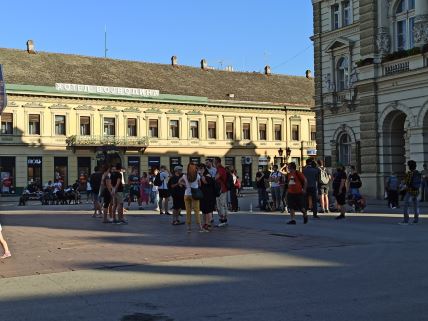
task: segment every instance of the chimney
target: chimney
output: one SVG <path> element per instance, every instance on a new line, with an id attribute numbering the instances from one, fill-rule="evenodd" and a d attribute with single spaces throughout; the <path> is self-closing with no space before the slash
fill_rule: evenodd
<path id="1" fill-rule="evenodd" d="M 202 59 L 201 62 L 201 69 L 206 70 L 208 69 L 208 64 L 206 60 L 204 59 Z"/>
<path id="2" fill-rule="evenodd" d="M 305 75 L 306 73 L 306 78 L 309 79 L 313 78 L 312 77 L 311 70 L 306 70 Z"/>
<path id="3" fill-rule="evenodd" d="M 266 65 L 264 69 L 265 71 L 265 75 L 271 75 L 271 67 L 268 65 Z"/>
<path id="4" fill-rule="evenodd" d="M 34 44 L 33 40 L 28 40 L 26 44 L 27 44 L 27 52 L 31 54 L 35 54 L 36 53 L 35 50 Z"/>
<path id="5" fill-rule="evenodd" d="M 176 56 L 172 56 L 171 59 L 171 63 L 173 67 L 179 66 L 178 65 L 178 60 Z"/>

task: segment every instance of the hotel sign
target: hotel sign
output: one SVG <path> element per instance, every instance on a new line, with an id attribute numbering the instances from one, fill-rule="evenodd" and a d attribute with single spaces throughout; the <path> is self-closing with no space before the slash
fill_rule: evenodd
<path id="1" fill-rule="evenodd" d="M 105 94 L 123 96 L 150 97 L 155 97 L 159 96 L 159 90 L 148 89 L 130 88 L 122 87 L 100 86 L 92 85 L 72 84 L 60 83 L 56 83 L 55 86 L 56 90 L 66 92 L 81 92 L 86 93 Z"/>
<path id="2" fill-rule="evenodd" d="M 0 65 L 0 114 L 1 114 L 7 105 L 7 98 L 5 84 L 3 76 L 3 68 L 1 64 Z"/>

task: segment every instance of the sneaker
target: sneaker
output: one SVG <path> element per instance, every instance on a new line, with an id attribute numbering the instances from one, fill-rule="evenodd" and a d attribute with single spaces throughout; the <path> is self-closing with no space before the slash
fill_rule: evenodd
<path id="1" fill-rule="evenodd" d="M 396 209 L 398 207 L 394 206 L 393 205 L 392 209 Z"/>
<path id="2" fill-rule="evenodd" d="M 409 223 L 405 221 L 401 221 L 403 222 L 400 222 L 397 224 L 402 225 L 409 225 Z"/>
<path id="3" fill-rule="evenodd" d="M 168 212 L 164 213 L 167 215 L 172 215 L 172 213 Z"/>
<path id="4" fill-rule="evenodd" d="M 324 212 L 325 213 L 330 213 L 329 209 L 325 209 Z"/>
<path id="5" fill-rule="evenodd" d="M 160 214 L 161 215 L 163 215 L 165 213 L 161 211 Z"/>
<path id="6" fill-rule="evenodd" d="M 296 225 L 296 221 L 294 220 L 291 220 L 285 224 L 289 225 Z"/>
<path id="7" fill-rule="evenodd" d="M 224 222 L 220 222 L 218 225 L 218 227 L 223 227 L 227 226 L 227 221 L 222 221 Z"/>
<path id="8" fill-rule="evenodd" d="M 345 215 L 340 214 L 340 215 L 335 218 L 335 219 L 339 220 L 340 219 L 344 219 L 345 217 Z"/>
<path id="9" fill-rule="evenodd" d="M 206 224 L 204 224 L 202 228 L 205 232 L 210 232 L 209 226 Z"/>
<path id="10" fill-rule="evenodd" d="M 143 210 L 143 207 L 141 206 L 140 205 L 139 210 Z"/>
<path id="11" fill-rule="evenodd" d="M 319 213 L 324 213 L 324 210 L 322 209 L 317 212 Z"/>

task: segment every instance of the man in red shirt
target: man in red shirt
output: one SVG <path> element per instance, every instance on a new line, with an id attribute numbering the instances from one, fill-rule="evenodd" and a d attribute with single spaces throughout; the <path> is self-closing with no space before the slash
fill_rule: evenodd
<path id="1" fill-rule="evenodd" d="M 215 177 L 216 181 L 221 187 L 221 194 L 216 198 L 217 210 L 220 217 L 218 227 L 222 227 L 227 225 L 227 191 L 228 193 L 227 186 L 227 174 L 225 168 L 222 166 L 220 157 L 215 157 L 214 162 L 214 166 L 218 169 Z"/>
<path id="2" fill-rule="evenodd" d="M 304 224 L 307 224 L 308 218 L 304 203 L 304 195 L 306 191 L 307 185 L 307 181 L 304 175 L 300 172 L 296 170 L 296 165 L 293 161 L 288 165 L 289 172 L 287 175 L 288 187 L 287 202 L 290 212 L 291 220 L 286 224 L 292 225 L 296 225 L 295 214 L 295 210 L 302 211 L 303 215 Z"/>

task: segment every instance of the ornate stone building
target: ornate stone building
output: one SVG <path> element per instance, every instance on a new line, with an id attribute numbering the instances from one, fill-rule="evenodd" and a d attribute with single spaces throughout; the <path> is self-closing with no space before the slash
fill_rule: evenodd
<path id="1" fill-rule="evenodd" d="M 258 167 L 280 162 L 287 148 L 291 148 L 291 159 L 297 162 L 315 153 L 315 120 L 313 111 L 313 79 L 271 74 L 269 66 L 264 73 L 248 73 L 214 70 L 202 59 L 200 69 L 178 65 L 176 56 L 172 58 L 170 65 L 155 64 L 62 54 L 36 52 L 31 42 L 26 50 L 0 49 L 0 63 L 3 67 L 8 99 L 8 104 L 1 116 L 0 157 L 0 171 L 3 179 L 10 177 L 15 187 L 22 188 L 32 181 L 44 183 L 60 176 L 67 183 L 73 182 L 82 173 L 88 174 L 99 161 L 120 162 L 129 170 L 135 168 L 142 172 L 163 164 L 172 169 L 177 164 L 187 165 L 189 161 L 202 162 L 207 158 L 221 156 L 225 164 L 235 166 L 246 187 L 252 187 Z M 8 191 L 7 186 L 3 186 L 1 191 Z"/>
<path id="2" fill-rule="evenodd" d="M 338 162 L 345 165 L 356 164 L 364 181 L 364 189 L 367 194 L 379 197 L 383 196 L 384 180 L 392 171 L 401 175 L 406 171 L 405 162 L 410 159 L 416 160 L 421 169 L 424 162 L 428 162 L 428 135 L 424 135 L 428 127 L 428 61 L 427 57 L 428 29 L 428 0 L 313 0 L 314 26 L 315 70 L 315 106 L 317 125 L 317 150 L 334 167 Z"/>

